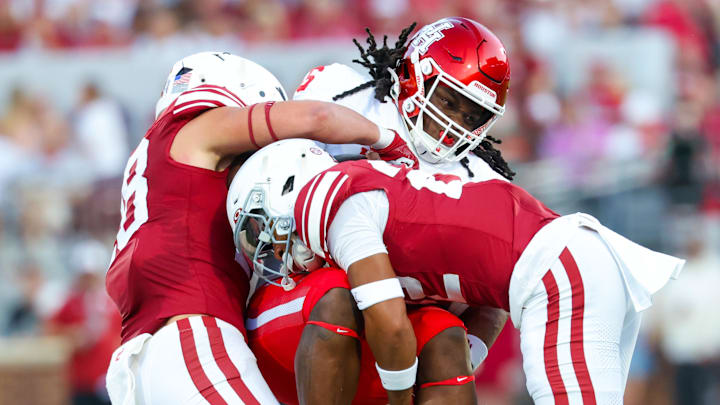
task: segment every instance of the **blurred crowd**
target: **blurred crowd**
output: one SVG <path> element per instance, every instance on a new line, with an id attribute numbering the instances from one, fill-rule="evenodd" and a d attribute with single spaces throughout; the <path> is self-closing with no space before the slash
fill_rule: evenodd
<path id="1" fill-rule="evenodd" d="M 643 244 L 689 259 L 681 279 L 659 295 L 639 342 L 626 398 L 627 404 L 720 404 L 720 316 L 713 310 L 720 305 L 715 289 L 720 281 L 720 2 L 709 0 L 454 0 L 0 0 L 0 52 L 12 55 L 31 49 L 81 52 L 89 48 L 127 48 L 157 43 L 174 44 L 194 38 L 237 41 L 251 47 L 333 38 L 364 38 L 364 27 L 394 38 L 412 20 L 422 25 L 444 16 L 459 15 L 473 18 L 494 30 L 507 46 L 513 70 L 508 111 L 492 132 L 504 141 L 500 148 L 519 173 L 518 182 L 547 200 L 552 209 L 588 211 L 613 228 Z M 77 403 L 102 403 L 102 368 L 87 365 L 105 363 L 116 342 L 118 319 L 103 290 L 103 280 L 119 218 L 120 177 L 130 151 L 141 135 L 130 131 L 131 124 L 148 118 L 132 116 L 116 98 L 90 79 L 77 90 L 76 103 L 70 111 L 61 111 L 51 100 L 6 83 L 1 90 L 9 100 L 0 114 L 0 336 L 60 335 L 72 342 L 71 377 Z M 557 49 L 572 46 L 578 37 L 600 38 L 610 32 L 652 32 L 671 50 L 670 74 L 660 97 L 637 84 L 618 64 L 598 57 L 579 71 L 579 85 L 570 85 L 558 71 Z M 523 384 L 516 349 L 510 344 L 490 357 L 480 388 L 490 404 L 522 403 Z"/>

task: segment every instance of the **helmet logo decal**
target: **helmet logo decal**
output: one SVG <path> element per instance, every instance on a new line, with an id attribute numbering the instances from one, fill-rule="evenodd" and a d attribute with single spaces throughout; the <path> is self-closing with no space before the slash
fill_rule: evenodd
<path id="1" fill-rule="evenodd" d="M 236 225 L 238 222 L 241 210 L 239 207 L 235 212 L 233 216 L 233 221 Z"/>
<path id="2" fill-rule="evenodd" d="M 497 100 L 497 96 L 496 92 L 486 86 L 478 81 L 474 80 L 469 84 L 468 89 L 471 93 L 479 97 L 479 98 L 487 100 L 494 104 Z"/>
<path id="3" fill-rule="evenodd" d="M 453 23 L 446 21 L 440 22 L 423 27 L 416 35 L 411 42 L 412 46 L 417 49 L 420 55 L 426 54 L 430 45 L 445 37 L 442 31 L 453 27 Z"/>
<path id="4" fill-rule="evenodd" d="M 322 155 L 323 151 L 321 149 L 314 147 L 310 147 L 310 152 L 317 155 Z"/>
<path id="5" fill-rule="evenodd" d="M 193 68 L 182 67 L 175 76 L 172 85 L 172 93 L 181 92 L 187 90 L 188 86 L 192 73 Z"/>

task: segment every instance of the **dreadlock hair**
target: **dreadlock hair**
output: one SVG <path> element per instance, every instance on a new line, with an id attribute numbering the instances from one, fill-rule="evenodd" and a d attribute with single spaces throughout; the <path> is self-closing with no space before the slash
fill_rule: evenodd
<path id="1" fill-rule="evenodd" d="M 388 70 L 397 68 L 407 49 L 405 45 L 409 35 L 418 23 L 414 22 L 402 31 L 392 49 L 388 48 L 387 41 L 388 37 L 384 34 L 383 41 L 383 46 L 379 48 L 374 36 L 368 27 L 366 30 L 368 37 L 366 40 L 368 46 L 367 50 L 363 48 L 356 38 L 352 40 L 360 52 L 360 59 L 354 59 L 353 62 L 360 64 L 369 70 L 369 74 L 373 79 L 354 88 L 337 95 L 333 97 L 333 102 L 370 87 L 375 86 L 375 98 L 380 102 L 385 103 L 393 84 L 392 78 Z"/>
<path id="2" fill-rule="evenodd" d="M 387 46 L 387 35 L 383 36 L 383 45 L 379 50 L 377 42 L 369 27 L 365 30 L 368 35 L 366 42 L 369 46 L 365 50 L 356 38 L 352 40 L 360 52 L 360 59 L 354 59 L 353 62 L 357 63 L 368 69 L 372 80 L 332 97 L 334 102 L 370 87 L 375 86 L 375 98 L 384 104 L 393 85 L 392 77 L 387 69 L 397 69 L 407 49 L 406 43 L 409 36 L 418 23 L 414 22 L 409 26 L 403 29 L 392 49 Z M 516 173 L 509 168 L 508 164 L 501 155 L 500 151 L 494 148 L 493 144 L 499 144 L 503 141 L 487 135 L 475 149 L 470 151 L 483 160 L 496 172 L 508 180 L 512 180 Z M 465 158 L 460 161 L 471 177 L 475 177 L 469 167 L 469 161 Z"/>
<path id="3" fill-rule="evenodd" d="M 510 168 L 508 164 L 501 155 L 501 152 L 494 147 L 493 144 L 501 144 L 502 141 L 487 134 L 480 144 L 480 145 L 471 151 L 474 154 L 483 160 L 496 172 L 508 180 L 513 180 L 516 173 Z"/>

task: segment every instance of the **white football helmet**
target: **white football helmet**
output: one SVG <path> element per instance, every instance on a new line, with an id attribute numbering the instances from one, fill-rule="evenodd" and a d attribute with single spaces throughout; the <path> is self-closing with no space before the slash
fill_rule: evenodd
<path id="1" fill-rule="evenodd" d="M 285 90 L 276 77 L 266 69 L 258 64 L 242 57 L 225 52 L 201 52 L 186 57 L 175 63 L 171 69 L 160 97 L 156 104 L 155 114 L 156 118 L 184 91 L 202 85 L 213 85 L 223 87 L 238 97 L 248 106 L 255 103 L 271 101 L 283 101 L 287 99 Z"/>
<path id="2" fill-rule="evenodd" d="M 229 188 L 226 205 L 228 219 L 233 231 L 236 250 L 244 256 L 259 277 L 275 285 L 281 286 L 288 290 L 294 288 L 294 281 L 287 276 L 295 269 L 311 271 L 321 266 L 322 259 L 316 256 L 293 234 L 295 230 L 294 213 L 295 201 L 301 188 L 316 175 L 338 163 L 328 153 L 319 148 L 315 142 L 307 139 L 288 139 L 269 144 L 252 155 L 237 172 Z M 274 245 L 284 245 L 282 263 L 278 266 L 274 257 Z M 283 277 L 280 282 L 274 281 L 279 277 Z"/>

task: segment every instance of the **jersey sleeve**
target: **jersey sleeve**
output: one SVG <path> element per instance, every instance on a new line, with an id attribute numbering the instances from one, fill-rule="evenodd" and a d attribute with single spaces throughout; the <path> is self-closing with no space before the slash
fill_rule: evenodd
<path id="1" fill-rule="evenodd" d="M 176 118 L 185 117 L 189 115 L 194 116 L 209 109 L 226 106 L 233 107 L 248 107 L 237 95 L 222 87 L 211 85 L 202 85 L 186 91 L 180 94 L 174 102 L 167 110 L 164 114 L 171 114 Z"/>
<path id="2" fill-rule="evenodd" d="M 387 253 L 387 249 L 383 241 L 383 235 L 388 218 L 389 208 L 389 202 L 384 190 L 374 190 L 353 195 L 346 199 L 339 208 L 328 230 L 328 248 L 333 259 L 340 267 L 346 270 L 354 263 L 367 257 L 380 253 Z"/>

